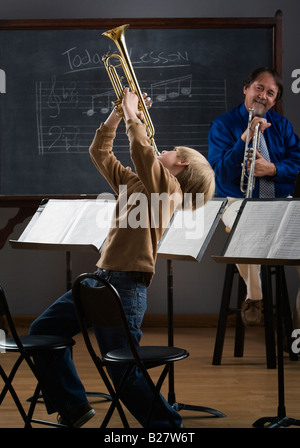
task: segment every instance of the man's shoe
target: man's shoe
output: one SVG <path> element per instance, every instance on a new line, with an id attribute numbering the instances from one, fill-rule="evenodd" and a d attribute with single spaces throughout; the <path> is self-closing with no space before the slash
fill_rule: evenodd
<path id="1" fill-rule="evenodd" d="M 79 428 L 82 426 L 94 416 L 96 412 L 90 405 L 86 405 L 86 406 L 80 408 L 74 411 L 68 413 L 68 415 L 63 418 L 60 416 L 58 416 L 58 423 L 67 427 L 75 428 Z"/>
<path id="2" fill-rule="evenodd" d="M 245 326 L 252 326 L 259 325 L 261 321 L 262 311 L 262 300 L 255 301 L 250 299 L 246 299 L 242 304 L 241 309 L 241 317 L 243 322 Z"/>

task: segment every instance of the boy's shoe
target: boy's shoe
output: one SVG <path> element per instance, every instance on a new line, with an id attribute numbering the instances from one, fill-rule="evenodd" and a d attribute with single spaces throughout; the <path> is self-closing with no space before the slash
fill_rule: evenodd
<path id="1" fill-rule="evenodd" d="M 86 406 L 80 408 L 74 411 L 69 412 L 67 419 L 65 419 L 59 415 L 58 416 L 58 423 L 67 427 L 75 428 L 79 428 L 82 426 L 94 416 L 96 412 L 90 405 L 86 405 Z"/>

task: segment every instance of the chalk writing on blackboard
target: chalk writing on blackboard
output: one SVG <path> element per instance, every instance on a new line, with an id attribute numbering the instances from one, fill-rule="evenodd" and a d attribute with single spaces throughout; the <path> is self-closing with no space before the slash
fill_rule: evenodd
<path id="1" fill-rule="evenodd" d="M 154 66 L 157 68 L 167 66 L 170 68 L 190 66 L 191 62 L 187 51 L 182 52 L 180 51 L 169 52 L 163 51 L 146 51 L 148 52 L 143 52 L 135 59 L 131 61 L 134 67 L 141 65 L 145 68 Z M 62 53 L 66 67 L 65 75 L 66 74 L 82 71 L 92 70 L 103 67 L 102 57 L 103 55 L 88 48 L 80 49 L 76 47 L 72 47 Z M 129 47 L 129 55 L 131 56 L 132 51 Z"/>
<path id="2" fill-rule="evenodd" d="M 98 115 L 98 123 L 105 117 L 111 108 L 111 104 L 115 99 L 115 93 L 106 81 L 73 81 L 71 76 L 65 76 L 63 80 L 59 80 L 53 75 L 51 81 L 40 81 L 36 83 L 36 108 L 39 154 L 41 155 L 61 153 L 76 153 L 87 152 L 95 131 L 95 122 L 90 120 L 94 115 Z M 149 91 L 154 103 L 153 111 L 167 108 L 171 110 L 176 109 L 183 117 L 190 116 L 189 111 L 194 108 L 201 112 L 211 109 L 218 114 L 226 111 L 226 80 L 197 80 L 190 74 L 185 76 L 171 78 L 161 81 L 150 82 Z M 209 122 L 189 121 L 188 123 L 180 122 L 181 127 L 185 127 L 190 146 L 200 148 L 202 142 L 207 135 Z M 172 145 L 172 136 L 178 126 L 178 122 L 172 130 L 172 124 L 168 126 L 168 130 L 164 129 L 164 125 L 158 125 L 156 132 L 162 143 L 161 148 L 164 144 L 164 132 L 168 133 L 168 146 Z M 149 84 L 149 80 L 145 80 L 144 84 Z M 174 145 L 179 144 L 177 139 Z"/>

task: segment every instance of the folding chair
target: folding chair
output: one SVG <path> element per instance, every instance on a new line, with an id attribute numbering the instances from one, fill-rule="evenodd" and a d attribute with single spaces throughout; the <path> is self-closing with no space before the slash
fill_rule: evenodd
<path id="1" fill-rule="evenodd" d="M 151 409 L 149 411 L 148 422 L 149 424 L 155 403 L 166 409 L 159 391 L 173 363 L 189 356 L 187 351 L 180 348 L 165 346 L 137 346 L 134 342 L 127 321 L 119 294 L 115 288 L 106 280 L 94 274 L 81 274 L 73 284 L 73 293 L 74 301 L 83 335 L 88 351 L 111 395 L 112 401 L 100 427 L 106 427 L 116 407 L 120 414 L 124 427 L 129 427 L 128 422 L 123 412 L 120 401 L 121 394 L 126 385 L 127 379 L 134 368 L 138 367 L 153 393 L 153 400 Z M 88 330 L 87 322 L 98 327 L 123 328 L 128 347 L 113 350 L 105 354 L 100 358 L 94 349 Z M 113 365 L 126 365 L 126 370 L 119 385 L 113 388 L 104 368 Z M 159 366 L 165 366 L 155 386 L 147 370 Z M 97 286 L 90 286 L 84 283 L 84 279 L 93 279 L 98 281 Z M 177 426 L 166 410 L 166 417 L 172 426 Z"/>
<path id="2" fill-rule="evenodd" d="M 0 375 L 4 382 L 4 386 L 0 394 L 0 407 L 2 403 L 8 391 L 9 391 L 21 415 L 26 427 L 31 427 L 31 423 L 36 423 L 53 426 L 65 426 L 58 423 L 45 421 L 32 418 L 40 392 L 43 388 L 43 375 L 38 373 L 32 358 L 35 355 L 49 351 L 54 352 L 71 348 L 75 343 L 74 339 L 64 337 L 45 335 L 31 335 L 19 336 L 15 327 L 2 286 L 0 284 L 0 315 L 6 320 L 8 327 L 8 331 L 12 336 L 8 338 L 4 337 L 0 342 L 0 356 L 7 356 L 7 353 L 20 353 L 8 376 L 0 363 Z M 12 384 L 14 378 L 19 368 L 23 361 L 27 363 L 37 381 L 37 385 L 34 394 L 31 399 L 30 407 L 27 414 Z M 46 398 L 51 402 L 51 396 Z M 43 394 L 45 395 L 44 389 Z"/>

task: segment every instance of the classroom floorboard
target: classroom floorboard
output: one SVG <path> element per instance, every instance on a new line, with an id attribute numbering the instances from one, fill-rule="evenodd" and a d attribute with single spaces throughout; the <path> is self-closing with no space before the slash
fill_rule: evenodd
<path id="1" fill-rule="evenodd" d="M 233 358 L 234 328 L 227 329 L 221 366 L 212 366 L 212 359 L 216 328 L 175 328 L 174 345 L 187 349 L 191 353 L 188 358 L 175 364 L 175 386 L 176 402 L 213 408 L 226 414 L 226 418 L 218 418 L 207 413 L 184 410 L 180 412 L 183 418 L 183 424 L 186 429 L 193 428 L 251 428 L 254 421 L 261 417 L 277 415 L 278 396 L 277 387 L 277 369 L 266 369 L 264 331 L 264 327 L 249 327 L 246 331 L 244 356 L 240 358 Z M 299 383 L 300 361 L 291 361 L 285 354 L 284 363 L 286 412 L 288 417 L 300 419 L 300 392 Z M 105 392 L 105 388 L 93 365 L 85 348 L 81 335 L 77 335 L 74 350 L 74 360 L 78 371 L 87 391 Z M 0 407 L 0 428 L 20 428 L 24 425 L 9 393 Z M 22 402 L 27 409 L 26 399 L 34 392 L 35 381 L 25 363 L 15 378 L 14 386 Z M 167 330 L 163 328 L 145 328 L 142 340 L 143 344 L 158 345 L 167 343 Z M 97 413 L 83 428 L 98 428 L 108 404 L 91 396 L 90 400 Z M 1 354 L 1 364 L 6 371 L 13 361 L 15 354 Z M 48 419 L 43 402 L 37 405 L 35 416 L 44 419 Z M 121 428 L 121 422 L 116 412 L 110 423 L 108 428 Z M 134 418 L 127 414 L 131 428 L 141 427 Z M 165 382 L 162 393 L 167 396 L 169 383 Z M 158 369 L 152 369 L 152 374 L 156 377 Z M 0 378 L 0 388 L 4 384 Z M 55 420 L 54 414 L 50 419 Z"/>

